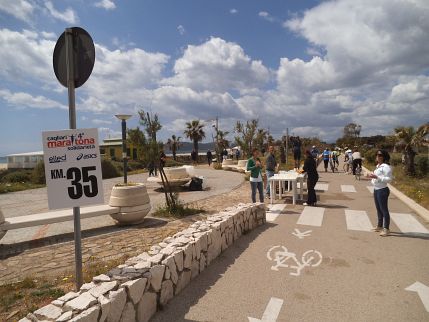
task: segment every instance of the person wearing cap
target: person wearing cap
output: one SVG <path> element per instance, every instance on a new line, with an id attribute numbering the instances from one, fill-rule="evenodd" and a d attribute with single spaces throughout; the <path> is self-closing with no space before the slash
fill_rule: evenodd
<path id="1" fill-rule="evenodd" d="M 374 187 L 374 200 L 377 212 L 378 221 L 377 226 L 372 230 L 375 232 L 381 232 L 380 236 L 384 237 L 389 235 L 390 215 L 388 208 L 388 199 L 390 192 L 389 188 L 387 184 L 392 181 L 393 177 L 391 168 L 389 164 L 390 156 L 388 152 L 384 150 L 378 150 L 376 154 L 377 166 L 373 173 L 369 174 L 369 178 L 372 178 L 371 182 Z"/>

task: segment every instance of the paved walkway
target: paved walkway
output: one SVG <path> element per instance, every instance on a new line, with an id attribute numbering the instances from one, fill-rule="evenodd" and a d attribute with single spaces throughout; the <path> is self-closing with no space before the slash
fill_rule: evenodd
<path id="1" fill-rule="evenodd" d="M 102 233 L 96 231 L 83 231 L 83 264 L 96 260 L 108 260 L 117 259 L 123 256 L 134 256 L 149 249 L 151 245 L 161 242 L 166 237 L 172 235 L 176 232 L 186 228 L 194 221 L 198 220 L 202 217 L 198 215 L 168 222 L 154 218 L 150 218 L 141 225 L 125 228 L 116 227 L 112 232 Z M 73 271 L 74 263 L 74 244 L 71 240 L 72 236 L 69 236 L 68 241 L 54 245 L 43 246 L 25 250 L 8 258 L 0 260 L 0 285 L 20 280 L 27 276 L 54 276 Z M 236 188 L 214 196 L 212 190 L 207 198 L 194 201 L 190 205 L 204 210 L 208 213 L 213 213 L 241 202 L 248 202 L 250 198 L 250 188 L 248 182 L 242 182 L 242 175 L 239 175 L 238 182 L 240 183 Z M 217 171 L 211 174 L 230 180 L 238 177 L 236 173 L 221 171 Z"/>
<path id="2" fill-rule="evenodd" d="M 204 177 L 204 191 L 189 191 L 185 189 L 180 193 L 180 199 L 186 203 L 192 202 L 230 191 L 242 183 L 244 179 L 243 175 L 238 173 L 225 171 L 214 170 L 202 165 L 195 169 L 196 175 Z M 0 195 L 0 206 L 6 218 L 45 212 L 49 211 L 47 203 L 47 188 L 36 189 Z M 0 246 L 32 241 L 54 236 L 54 242 L 63 240 L 63 235 L 73 233 L 73 223 L 70 221 L 61 223 L 16 230 L 8 232 L 0 242 Z M 86 231 L 113 232 L 119 229 L 110 216 L 101 216 L 82 220 L 82 229 Z M 159 192 L 160 184 L 148 182 L 147 185 L 153 212 L 159 206 L 164 204 L 165 200 L 164 194 Z M 117 183 L 122 182 L 122 178 L 114 178 L 112 179 L 103 180 L 104 194 L 105 203 L 108 203 L 112 187 Z M 146 174 L 133 175 L 129 176 L 129 182 L 146 182 L 148 175 Z"/>

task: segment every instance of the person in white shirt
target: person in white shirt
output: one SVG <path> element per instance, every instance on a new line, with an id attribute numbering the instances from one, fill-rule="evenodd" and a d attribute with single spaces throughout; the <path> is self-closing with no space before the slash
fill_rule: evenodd
<path id="1" fill-rule="evenodd" d="M 388 199 L 390 191 L 387 185 L 393 178 L 392 174 L 392 170 L 389 164 L 390 157 L 387 151 L 383 150 L 379 150 L 376 155 L 377 165 L 375 171 L 368 176 L 372 179 L 371 182 L 374 187 L 374 197 L 375 205 L 377 210 L 378 222 L 377 226 L 372 230 L 376 232 L 381 232 L 380 235 L 384 237 L 389 235 L 390 216 L 388 208 Z"/>
<path id="2" fill-rule="evenodd" d="M 360 153 L 357 148 L 356 146 L 353 151 L 352 158 L 352 170 L 354 176 L 355 174 L 357 166 L 362 167 L 362 158 Z"/>

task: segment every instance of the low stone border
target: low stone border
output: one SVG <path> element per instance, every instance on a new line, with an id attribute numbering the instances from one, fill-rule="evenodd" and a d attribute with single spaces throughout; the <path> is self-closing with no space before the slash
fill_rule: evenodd
<path id="1" fill-rule="evenodd" d="M 110 322 L 147 321 L 161 308 L 177 295 L 219 255 L 244 233 L 266 222 L 264 204 L 240 204 L 208 217 L 207 220 L 195 222 L 187 229 L 177 233 L 157 245 L 152 246 L 150 250 L 127 260 L 125 264 L 111 270 L 107 274 L 94 277 L 91 283 L 84 284 L 78 292 L 70 292 L 49 304 L 29 314 L 19 321 L 25 322 L 52 321 L 63 322 L 67 321 L 80 322 Z"/>
<path id="2" fill-rule="evenodd" d="M 424 219 L 425 221 L 429 223 L 429 210 L 423 207 L 407 196 L 399 190 L 390 184 L 388 184 L 388 186 L 390 190 L 394 195 L 408 206 Z M 364 167 L 362 167 L 365 171 L 369 172 L 373 172 Z"/>

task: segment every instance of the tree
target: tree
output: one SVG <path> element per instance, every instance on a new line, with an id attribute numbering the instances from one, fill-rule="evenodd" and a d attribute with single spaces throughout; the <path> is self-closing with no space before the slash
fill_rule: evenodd
<path id="1" fill-rule="evenodd" d="M 255 137 L 253 141 L 253 146 L 257 147 L 260 151 L 262 151 L 264 150 L 265 142 L 266 142 L 268 137 L 268 133 L 267 130 L 259 128 L 256 133 Z"/>
<path id="2" fill-rule="evenodd" d="M 153 115 L 148 112 L 144 112 L 144 110 L 138 111 L 140 119 L 140 124 L 145 127 L 146 132 L 147 132 L 149 137 L 148 152 L 148 160 L 153 162 L 157 166 L 159 162 L 158 158 L 159 154 L 159 145 L 157 141 L 157 132 L 161 130 L 162 126 L 160 123 L 157 113 Z M 155 173 L 156 175 L 156 168 Z"/>
<path id="3" fill-rule="evenodd" d="M 137 156 L 141 161 L 144 149 L 147 145 L 146 137 L 139 127 L 134 128 L 136 129 L 128 129 L 127 132 L 127 139 L 128 143 L 133 145 L 137 150 Z"/>
<path id="4" fill-rule="evenodd" d="M 167 144 L 169 148 L 173 155 L 173 158 L 176 162 L 176 153 L 178 149 L 179 149 L 182 144 L 180 141 L 181 139 L 181 137 L 176 137 L 175 135 L 171 135 L 173 136 L 167 140 Z"/>
<path id="5" fill-rule="evenodd" d="M 227 131 L 223 131 L 219 130 L 218 133 L 218 138 L 219 148 L 222 150 L 229 147 L 229 140 L 226 139 L 226 136 L 230 133 Z"/>
<path id="6" fill-rule="evenodd" d="M 245 122 L 247 124 L 242 123 L 238 120 L 234 128 L 235 132 L 238 134 L 235 138 L 236 144 L 240 146 L 242 151 L 246 156 L 250 156 L 251 154 L 258 125 L 258 119 L 254 119 Z"/>
<path id="7" fill-rule="evenodd" d="M 355 123 L 349 123 L 344 127 L 343 134 L 344 134 L 343 136 L 347 138 L 356 138 L 360 136 L 361 128 L 362 128 L 361 125 L 359 125 Z"/>
<path id="8" fill-rule="evenodd" d="M 429 142 L 427 138 L 429 134 L 429 122 L 420 126 L 416 131 L 414 127 L 399 127 L 395 128 L 395 133 L 397 138 L 402 141 L 404 146 L 405 158 L 405 170 L 408 175 L 413 176 L 416 174 L 415 169 L 414 160 L 416 153 L 414 149 L 418 148 L 424 144 Z"/>
<path id="9" fill-rule="evenodd" d="M 198 156 L 198 142 L 202 141 L 205 137 L 205 133 L 203 129 L 204 128 L 204 124 L 200 123 L 200 120 L 193 120 L 189 122 L 186 122 L 186 129 L 184 133 L 187 137 L 193 141 L 193 147 Z"/>

